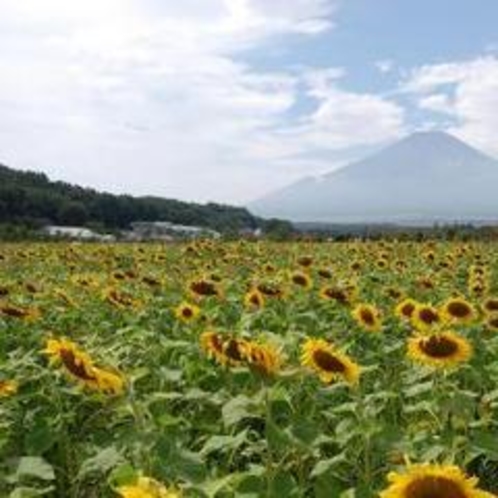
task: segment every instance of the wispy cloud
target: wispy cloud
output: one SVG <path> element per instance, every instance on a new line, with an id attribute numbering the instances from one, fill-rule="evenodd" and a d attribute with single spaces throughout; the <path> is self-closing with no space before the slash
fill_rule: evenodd
<path id="1" fill-rule="evenodd" d="M 463 139 L 493 154 L 498 156 L 498 145 L 496 139 L 496 131 L 498 127 L 498 57 L 487 55 L 470 60 L 458 61 L 439 64 L 426 65 L 413 69 L 408 79 L 403 85 L 404 90 L 417 95 L 419 106 L 424 109 L 429 109 L 446 115 L 452 118 L 454 125 L 449 125 L 448 130 Z"/>

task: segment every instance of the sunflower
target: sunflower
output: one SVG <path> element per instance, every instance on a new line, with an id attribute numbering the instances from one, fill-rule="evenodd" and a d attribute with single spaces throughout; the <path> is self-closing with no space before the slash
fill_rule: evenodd
<path id="1" fill-rule="evenodd" d="M 485 300 L 483 304 L 483 308 L 486 313 L 493 313 L 498 311 L 498 298 L 496 297 L 489 297 L 489 298 Z"/>
<path id="2" fill-rule="evenodd" d="M 349 304 L 351 301 L 351 297 L 349 293 L 344 289 L 337 287 L 330 286 L 326 286 L 321 289 L 319 294 L 322 299 L 327 300 L 332 300 L 338 303 L 343 304 Z"/>
<path id="3" fill-rule="evenodd" d="M 118 282 L 121 281 L 126 280 L 127 277 L 125 273 L 119 270 L 117 270 L 113 272 L 111 276 L 112 279 Z"/>
<path id="4" fill-rule="evenodd" d="M 203 297 L 215 296 L 219 297 L 221 293 L 219 288 L 215 282 L 211 280 L 207 279 L 198 279 L 190 282 L 189 287 L 190 292 L 195 296 L 205 296 Z"/>
<path id="5" fill-rule="evenodd" d="M 209 331 L 202 334 L 200 338 L 201 346 L 208 356 L 215 359 L 219 363 L 222 365 L 235 366 L 242 365 L 246 359 L 250 346 L 249 342 L 244 339 L 236 338 Z"/>
<path id="6" fill-rule="evenodd" d="M 264 296 L 262 292 L 255 288 L 250 290 L 245 294 L 244 299 L 244 303 L 245 307 L 251 309 L 257 308 L 261 308 L 265 305 L 265 300 Z"/>
<path id="7" fill-rule="evenodd" d="M 310 267 L 313 263 L 313 258 L 310 256 L 303 255 L 305 256 L 298 257 L 297 261 L 298 265 L 299 265 L 306 268 Z"/>
<path id="8" fill-rule="evenodd" d="M 265 281 L 257 284 L 257 290 L 267 297 L 273 298 L 280 299 L 284 298 L 285 294 L 284 290 L 281 287 L 278 282 L 274 281 Z"/>
<path id="9" fill-rule="evenodd" d="M 42 352 L 48 356 L 51 364 L 60 362 L 64 367 L 68 374 L 86 387 L 106 393 L 113 394 L 118 394 L 122 392 L 124 388 L 124 381 L 121 375 L 112 372 L 95 366 L 90 356 L 82 350 L 74 343 L 64 338 L 59 339 L 47 339 L 46 347 Z"/>
<path id="10" fill-rule="evenodd" d="M 361 368 L 346 355 L 336 350 L 334 346 L 322 339 L 310 339 L 306 340 L 302 347 L 301 362 L 303 366 L 307 366 L 313 369 L 324 383 L 329 384 L 336 380 L 343 380 L 353 386 L 358 383 Z"/>
<path id="11" fill-rule="evenodd" d="M 491 330 L 494 331 L 498 331 L 498 313 L 494 312 L 496 313 L 489 314 L 486 319 L 486 327 Z"/>
<path id="12" fill-rule="evenodd" d="M 156 288 L 161 286 L 161 280 L 158 278 L 153 276 L 147 275 L 143 276 L 142 275 L 141 281 L 145 284 L 152 288 Z"/>
<path id="13" fill-rule="evenodd" d="M 267 344 L 259 344 L 251 341 L 245 352 L 245 359 L 249 366 L 259 372 L 265 375 L 272 375 L 278 372 L 282 364 L 282 358 L 278 350 L 271 345 Z"/>
<path id="14" fill-rule="evenodd" d="M 135 308 L 139 306 L 140 302 L 127 292 L 118 289 L 113 287 L 110 287 L 104 291 L 103 297 L 105 301 L 120 309 L 131 308 Z"/>
<path id="15" fill-rule="evenodd" d="M 331 269 L 327 268 L 319 268 L 317 272 L 318 276 L 324 279 L 331 279 L 333 276 L 333 272 Z"/>
<path id="16" fill-rule="evenodd" d="M 350 265 L 350 269 L 353 271 L 358 272 L 360 271 L 362 267 L 362 263 L 358 261 L 353 261 Z"/>
<path id="17" fill-rule="evenodd" d="M 271 273 L 275 272 L 276 268 L 270 263 L 265 263 L 267 264 L 263 265 L 263 271 L 267 273 Z"/>
<path id="18" fill-rule="evenodd" d="M 103 369 L 95 367 L 96 384 L 95 388 L 104 393 L 113 394 L 117 395 L 123 392 L 124 388 L 124 381 L 122 376 L 108 370 Z"/>
<path id="19" fill-rule="evenodd" d="M 66 304 L 71 307 L 77 307 L 77 305 L 73 298 L 66 293 L 63 289 L 58 288 L 54 290 L 54 295 L 58 298 L 59 298 Z"/>
<path id="20" fill-rule="evenodd" d="M 424 290 L 430 290 L 435 288 L 435 282 L 430 278 L 432 277 L 422 277 L 416 280 L 416 285 L 420 288 Z"/>
<path id="21" fill-rule="evenodd" d="M 442 318 L 444 322 L 456 324 L 466 324 L 472 322 L 476 316 L 476 312 L 472 304 L 460 297 L 455 297 L 447 300 L 440 308 Z"/>
<path id="22" fill-rule="evenodd" d="M 77 275 L 73 275 L 71 278 L 71 282 L 79 286 L 86 288 L 95 288 L 99 286 L 99 280 L 93 275 L 87 275 L 79 274 Z"/>
<path id="23" fill-rule="evenodd" d="M 295 271 L 291 273 L 290 278 L 293 284 L 294 284 L 305 289 L 310 289 L 312 286 L 312 280 L 310 276 L 305 273 L 299 271 Z"/>
<path id="24" fill-rule="evenodd" d="M 161 483 L 151 478 L 140 476 L 134 484 L 121 486 L 116 489 L 118 495 L 122 498 L 180 498 L 180 492 L 173 490 L 169 490 Z"/>
<path id="25" fill-rule="evenodd" d="M 426 304 L 418 304 L 412 314 L 411 319 L 414 326 L 419 330 L 423 331 L 427 331 L 441 324 L 441 317 L 438 309 L 430 305 Z"/>
<path id="26" fill-rule="evenodd" d="M 443 369 L 455 367 L 459 364 L 467 361 L 472 356 L 472 345 L 464 338 L 451 331 L 445 331 L 440 333 L 429 335 L 417 335 L 408 339 L 408 345 L 407 356 L 416 362 L 435 368 L 439 368 Z"/>
<path id="27" fill-rule="evenodd" d="M 389 287 L 385 290 L 385 294 L 388 298 L 398 300 L 403 296 L 404 292 L 401 290 L 397 288 L 393 287 Z"/>
<path id="28" fill-rule="evenodd" d="M 380 312 L 375 306 L 368 304 L 362 304 L 357 305 L 353 310 L 352 313 L 353 317 L 361 327 L 371 332 L 377 332 L 381 330 L 381 325 Z"/>
<path id="29" fill-rule="evenodd" d="M 482 297 L 488 290 L 488 284 L 484 276 L 475 276 L 471 275 L 468 282 L 468 289 L 471 294 L 477 297 Z"/>
<path id="30" fill-rule="evenodd" d="M 246 361 L 250 352 L 251 347 L 250 342 L 246 340 L 241 338 L 229 337 L 223 344 L 222 349 L 226 364 L 232 365 L 234 366 L 242 364 Z"/>
<path id="31" fill-rule="evenodd" d="M 403 320 L 410 320 L 418 304 L 415 300 L 410 298 L 406 298 L 397 304 L 395 308 L 395 315 L 399 318 Z"/>
<path id="32" fill-rule="evenodd" d="M 200 308 L 197 306 L 186 302 L 182 302 L 181 304 L 176 307 L 174 313 L 177 319 L 185 323 L 195 320 L 200 313 Z"/>
<path id="33" fill-rule="evenodd" d="M 0 398 L 4 397 L 8 397 L 17 393 L 18 388 L 18 384 L 16 381 L 10 380 L 0 380 Z"/>
<path id="34" fill-rule="evenodd" d="M 29 322 L 34 321 L 39 318 L 40 314 L 39 310 L 37 308 L 16 306 L 11 304 L 6 303 L 4 304 L 0 304 L 0 316 L 3 315 L 8 317 L 20 319 Z"/>
<path id="35" fill-rule="evenodd" d="M 208 331 L 203 333 L 200 337 L 200 341 L 201 347 L 207 355 L 208 357 L 213 358 L 219 363 L 224 364 L 225 362 L 225 358 L 223 352 L 223 345 L 224 339 L 223 335 L 212 331 Z"/>
<path id="36" fill-rule="evenodd" d="M 477 488 L 478 479 L 474 477 L 467 477 L 459 467 L 450 465 L 428 464 L 421 464 L 417 465 L 411 465 L 404 473 L 395 473 L 393 472 L 388 475 L 389 487 L 380 493 L 380 498 L 493 498 L 493 495 Z"/>
<path id="37" fill-rule="evenodd" d="M 382 270 L 387 268 L 389 264 L 387 260 L 383 258 L 379 258 L 375 263 L 377 268 Z"/>

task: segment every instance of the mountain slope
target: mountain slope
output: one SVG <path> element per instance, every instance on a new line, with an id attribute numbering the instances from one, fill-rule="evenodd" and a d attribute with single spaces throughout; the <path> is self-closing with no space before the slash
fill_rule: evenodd
<path id="1" fill-rule="evenodd" d="M 281 216 L 297 221 L 368 222 L 465 221 L 475 219 L 498 219 L 498 197 L 496 193 L 498 182 L 498 162 L 448 134 L 440 132 L 421 132 L 412 135 L 370 157 L 315 179 L 306 179 L 256 201 L 248 207 L 255 213 L 261 215 Z"/>

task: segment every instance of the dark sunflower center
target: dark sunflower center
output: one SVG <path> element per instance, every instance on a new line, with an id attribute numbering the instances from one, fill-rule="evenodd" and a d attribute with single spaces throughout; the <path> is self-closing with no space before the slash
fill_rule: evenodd
<path id="1" fill-rule="evenodd" d="M 307 267 L 311 265 L 312 263 L 312 259 L 311 257 L 303 256 L 298 259 L 298 264 L 300 264 L 302 266 Z"/>
<path id="2" fill-rule="evenodd" d="M 328 288 L 324 291 L 324 293 L 328 298 L 333 299 L 339 302 L 340 303 L 346 303 L 348 299 L 346 293 L 340 289 Z"/>
<path id="3" fill-rule="evenodd" d="M 447 310 L 450 315 L 457 318 L 464 318 L 470 315 L 471 311 L 469 306 L 466 303 L 462 302 L 452 302 L 448 304 Z"/>
<path id="4" fill-rule="evenodd" d="M 458 343 L 446 337 L 431 336 L 429 339 L 422 341 L 420 346 L 423 351 L 428 355 L 435 358 L 446 358 L 452 356 L 458 349 Z"/>
<path id="5" fill-rule="evenodd" d="M 225 355 L 230 359 L 236 361 L 241 361 L 243 358 L 241 348 L 239 342 L 235 339 L 230 339 L 226 344 L 224 350 Z"/>
<path id="6" fill-rule="evenodd" d="M 488 325 L 493 328 L 498 328 L 498 315 L 497 317 L 493 317 L 488 320 Z"/>
<path id="7" fill-rule="evenodd" d="M 217 290 L 215 286 L 212 282 L 204 281 L 200 281 L 198 282 L 194 282 L 191 286 L 191 290 L 195 293 L 201 295 L 217 295 Z"/>
<path id="8" fill-rule="evenodd" d="M 292 278 L 293 282 L 298 285 L 302 286 L 306 286 L 307 282 L 307 278 L 302 275 L 294 275 Z"/>
<path id="9" fill-rule="evenodd" d="M 498 309 L 498 300 L 492 299 L 493 300 L 488 300 L 485 304 L 485 308 L 489 311 L 497 311 Z"/>
<path id="10" fill-rule="evenodd" d="M 467 494 L 462 490 L 460 485 L 448 478 L 442 477 L 429 476 L 419 478 L 407 486 L 405 496 L 408 498 L 467 498 Z"/>
<path id="11" fill-rule="evenodd" d="M 281 295 L 281 291 L 276 285 L 263 283 L 258 285 L 258 290 L 263 294 L 270 297 L 277 297 Z"/>
<path id="12" fill-rule="evenodd" d="M 415 309 L 415 305 L 411 303 L 406 303 L 408 304 L 403 305 L 401 309 L 401 314 L 406 317 L 409 318 L 411 317 Z"/>
<path id="13" fill-rule="evenodd" d="M 375 324 L 375 318 L 373 314 L 370 310 L 366 309 L 362 309 L 360 313 L 361 319 L 364 323 L 371 326 Z"/>
<path id="14" fill-rule="evenodd" d="M 333 373 L 343 373 L 346 369 L 345 365 L 336 357 L 328 352 L 320 350 L 318 350 L 313 353 L 313 359 L 316 365 L 322 370 Z"/>
<path id="15" fill-rule="evenodd" d="M 259 296 L 256 294 L 251 294 L 250 299 L 251 304 L 258 306 L 262 303 L 261 302 L 260 296 Z"/>
<path id="16" fill-rule="evenodd" d="M 22 309 L 6 305 L 8 306 L 4 306 L 1 310 L 4 314 L 9 316 L 18 318 L 22 318 L 28 315 L 27 311 Z"/>
<path id="17" fill-rule="evenodd" d="M 186 307 L 182 309 L 182 316 L 186 318 L 191 318 L 193 315 L 193 311 L 191 308 L 187 307 Z"/>
<path id="18" fill-rule="evenodd" d="M 439 317 L 436 312 L 431 309 L 427 308 L 424 308 L 419 311 L 419 317 L 422 322 L 426 324 L 430 325 L 439 321 Z"/>
<path id="19" fill-rule="evenodd" d="M 213 335 L 210 340 L 210 344 L 212 348 L 213 349 L 219 353 L 221 353 L 223 348 L 223 344 L 221 339 L 220 336 L 216 335 Z"/>
<path id="20" fill-rule="evenodd" d="M 82 362 L 77 362 L 74 354 L 71 350 L 62 349 L 60 352 L 60 356 L 64 365 L 70 373 L 79 378 L 83 380 L 95 380 L 95 376 L 90 374 L 89 373 Z"/>

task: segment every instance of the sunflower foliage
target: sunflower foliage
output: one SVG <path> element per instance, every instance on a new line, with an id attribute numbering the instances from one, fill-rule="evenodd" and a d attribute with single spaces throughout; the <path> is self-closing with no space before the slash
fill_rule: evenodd
<path id="1" fill-rule="evenodd" d="M 366 498 L 488 498 L 498 495 L 498 268 L 495 244 L 447 242 L 408 243 L 391 241 L 332 243 L 247 241 L 241 242 L 198 241 L 178 244 L 7 244 L 0 246 L 0 495 L 12 498 L 42 496 L 58 498 L 271 497 Z"/>

